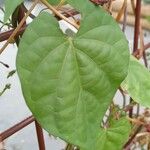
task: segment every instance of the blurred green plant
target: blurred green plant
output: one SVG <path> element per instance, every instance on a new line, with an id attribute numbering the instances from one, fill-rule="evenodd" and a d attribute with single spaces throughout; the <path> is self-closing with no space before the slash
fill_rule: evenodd
<path id="1" fill-rule="evenodd" d="M 144 3 L 148 4 L 149 2 L 150 4 L 150 0 L 144 0 Z"/>

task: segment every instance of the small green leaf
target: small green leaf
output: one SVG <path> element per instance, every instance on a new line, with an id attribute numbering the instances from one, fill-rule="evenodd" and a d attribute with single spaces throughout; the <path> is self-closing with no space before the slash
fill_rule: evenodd
<path id="1" fill-rule="evenodd" d="M 129 93 L 133 100 L 146 107 L 150 107 L 150 72 L 132 56 L 131 55 L 130 61 L 129 70 L 127 78 L 125 79 L 121 85 L 122 88 Z"/>
<path id="2" fill-rule="evenodd" d="M 126 39 L 120 28 L 111 16 L 99 7 L 93 7 L 94 5 L 89 3 L 93 9 L 91 13 L 84 11 L 80 29 L 79 30 L 75 37 L 71 38 L 63 34 L 59 27 L 57 20 L 51 15 L 47 13 L 43 13 L 30 24 L 23 36 L 19 48 L 17 59 L 17 69 L 20 79 L 25 99 L 33 114 L 42 126 L 44 128 L 51 134 L 59 137 L 70 143 L 78 146 L 86 150 L 92 150 L 95 142 L 99 133 L 100 127 L 100 123 L 117 90 L 117 89 L 126 76 L 128 68 L 129 56 L 128 44 Z"/>
<path id="3" fill-rule="evenodd" d="M 5 4 L 5 11 L 4 22 L 6 22 L 12 14 L 17 7 L 17 6 L 21 4 L 24 0 L 4 0 Z"/>
<path id="4" fill-rule="evenodd" d="M 0 91 L 0 96 L 2 96 L 5 92 L 7 90 L 11 88 L 11 84 L 9 82 L 8 85 L 7 83 L 2 91 Z"/>
<path id="5" fill-rule="evenodd" d="M 7 78 L 12 77 L 16 72 L 16 70 L 13 70 L 9 72 L 7 76 Z"/>
<path id="6" fill-rule="evenodd" d="M 129 122 L 126 118 L 122 118 L 118 120 L 113 120 L 112 124 L 111 125 L 108 129 L 103 129 L 99 134 L 98 140 L 97 141 L 95 150 L 119 150 L 123 149 L 123 146 L 127 141 L 129 137 L 129 134 L 131 130 L 131 126 Z"/>

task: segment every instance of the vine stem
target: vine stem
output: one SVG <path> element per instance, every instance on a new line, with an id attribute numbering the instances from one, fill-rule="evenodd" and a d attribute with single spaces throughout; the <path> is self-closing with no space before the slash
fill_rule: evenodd
<path id="1" fill-rule="evenodd" d="M 142 125 L 139 125 L 136 130 L 127 142 L 124 146 L 124 150 L 129 150 L 131 145 L 131 144 L 136 136 L 141 130 L 142 129 Z"/>
<path id="2" fill-rule="evenodd" d="M 127 4 L 124 10 L 123 25 L 122 30 L 124 32 L 125 32 L 127 24 L 127 10 L 128 6 Z"/>
<path id="3" fill-rule="evenodd" d="M 20 30 L 27 18 L 35 7 L 39 1 L 40 0 L 36 0 L 32 5 L 31 7 L 21 21 L 18 25 L 17 27 L 13 32 L 7 41 L 0 50 L 0 54 L 1 54 L 12 40 L 16 35 L 19 30 Z"/>
<path id="4" fill-rule="evenodd" d="M 67 18 L 63 15 L 56 9 L 50 4 L 45 0 L 41 0 L 41 2 L 45 5 L 55 14 L 59 17 L 67 22 L 72 25 L 77 29 L 79 29 L 79 25 L 74 22 L 73 22 Z"/>
<path id="5" fill-rule="evenodd" d="M 116 21 L 119 22 L 124 12 L 127 5 L 127 0 L 124 0 L 123 4 L 116 18 Z"/>

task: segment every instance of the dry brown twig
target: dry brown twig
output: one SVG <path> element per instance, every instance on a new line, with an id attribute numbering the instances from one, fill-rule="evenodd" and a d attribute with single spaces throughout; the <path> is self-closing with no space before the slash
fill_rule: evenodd
<path id="1" fill-rule="evenodd" d="M 131 0 L 131 4 L 134 15 L 135 15 L 135 0 Z"/>
<path id="2" fill-rule="evenodd" d="M 146 124 L 142 121 L 140 119 L 127 117 L 128 120 L 134 124 L 139 125 L 144 125 Z"/>
<path id="3" fill-rule="evenodd" d="M 79 25 L 72 21 L 67 18 L 63 15 L 55 8 L 49 3 L 45 0 L 41 0 L 42 3 L 46 6 L 56 15 L 67 22 L 73 26 L 77 29 L 79 29 Z"/>
<path id="4" fill-rule="evenodd" d="M 127 0 L 124 0 L 123 4 L 120 10 L 117 15 L 116 20 L 118 22 L 119 22 L 124 13 L 125 9 L 127 6 Z"/>

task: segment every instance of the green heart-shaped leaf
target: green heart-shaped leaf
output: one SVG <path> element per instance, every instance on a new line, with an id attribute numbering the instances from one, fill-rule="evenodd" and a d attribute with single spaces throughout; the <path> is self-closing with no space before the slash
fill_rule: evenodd
<path id="1" fill-rule="evenodd" d="M 113 120 L 113 121 L 110 128 L 101 130 L 101 133 L 100 131 L 98 139 L 97 141 L 95 150 L 120 150 L 124 147 L 123 146 L 127 140 L 129 136 L 129 134 L 131 130 L 131 126 L 129 122 L 126 118 L 122 118 L 117 121 L 118 120 Z"/>
<path id="2" fill-rule="evenodd" d="M 42 14 L 31 23 L 25 32 L 21 41 L 17 58 L 17 69 L 21 82 L 24 96 L 28 105 L 36 118 L 42 126 L 44 128 L 50 133 L 63 139 L 68 142 L 79 146 L 84 149 L 88 150 L 92 150 L 91 140 L 93 144 L 97 138 L 98 132 L 100 128 L 100 123 L 118 87 L 127 74 L 129 57 L 128 44 L 124 36 L 116 22 L 104 11 L 101 8 L 95 7 L 91 4 L 93 8 L 92 13 L 84 13 L 82 20 L 81 27 L 74 38 L 66 37 L 61 31 L 56 20 L 50 14 L 44 13 Z"/>
<path id="3" fill-rule="evenodd" d="M 132 98 L 133 100 L 146 107 L 150 107 L 150 76 L 150 72 L 132 56 L 131 55 L 130 60 L 129 71 L 127 76 L 126 78 L 121 85 L 122 88 L 127 91 Z"/>

